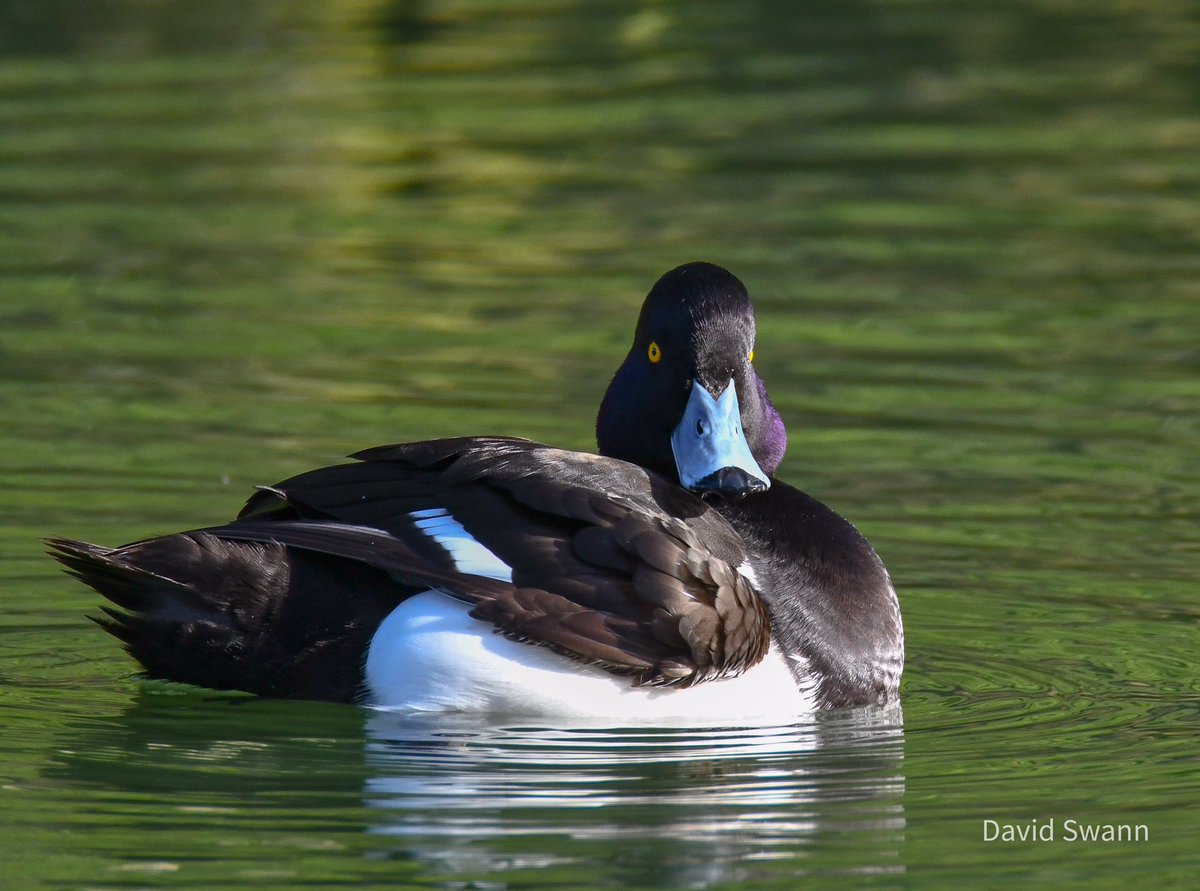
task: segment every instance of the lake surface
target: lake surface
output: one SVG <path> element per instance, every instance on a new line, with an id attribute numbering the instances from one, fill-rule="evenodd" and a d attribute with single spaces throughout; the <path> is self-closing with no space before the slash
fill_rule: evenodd
<path id="1" fill-rule="evenodd" d="M 747 2 L 399 2 L 9 3 L 0 6 L 0 862 L 10 888 L 794 888 L 808 881 L 842 887 L 1188 887 L 1200 870 L 1200 593 L 1200 24 L 1190 3 Z M 262 701 L 139 681 L 118 645 L 88 622 L 99 598 L 57 571 L 38 538 L 58 534 L 111 544 L 228 519 L 251 490 L 372 444 L 471 433 L 510 433 L 589 450 L 595 407 L 629 340 L 639 301 L 662 271 L 693 258 L 722 263 L 746 281 L 759 309 L 757 364 L 791 430 L 782 476 L 849 516 L 878 548 L 898 585 L 908 633 L 902 710 L 834 712 L 776 727 L 629 729 L 401 719 L 348 707 Z M 1140 841 L 1071 840 L 1066 821 L 1146 827 Z M 986 841 L 990 826 L 1047 829 L 1054 841 Z"/>

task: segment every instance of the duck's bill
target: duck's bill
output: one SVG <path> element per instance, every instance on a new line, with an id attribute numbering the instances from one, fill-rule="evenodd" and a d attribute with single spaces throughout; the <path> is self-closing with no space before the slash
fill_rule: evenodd
<path id="1" fill-rule="evenodd" d="M 694 492 L 715 492 L 730 497 L 740 498 L 769 488 L 770 481 L 753 456 L 743 431 L 736 389 L 732 380 L 715 400 L 699 381 L 694 381 L 683 416 L 670 438 L 679 478 L 684 487 Z"/>

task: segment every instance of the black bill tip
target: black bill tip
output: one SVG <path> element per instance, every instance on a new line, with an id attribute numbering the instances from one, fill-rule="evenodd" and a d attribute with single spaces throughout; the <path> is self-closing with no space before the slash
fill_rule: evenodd
<path id="1" fill-rule="evenodd" d="M 697 493 L 716 493 L 731 499 L 739 500 L 751 494 L 759 493 L 767 490 L 769 484 L 738 467 L 726 466 L 699 480 L 690 488 Z"/>

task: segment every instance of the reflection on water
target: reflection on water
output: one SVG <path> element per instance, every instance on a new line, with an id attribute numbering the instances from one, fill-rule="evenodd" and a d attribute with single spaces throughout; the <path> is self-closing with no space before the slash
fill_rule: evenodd
<path id="1" fill-rule="evenodd" d="M 418 719 L 377 712 L 368 721 L 366 799 L 381 815 L 370 831 L 396 843 L 382 854 L 422 860 L 456 876 L 579 862 L 603 873 L 609 849 L 622 851 L 618 863 L 621 881 L 660 887 L 708 886 L 715 883 L 753 881 L 776 873 L 782 861 L 791 875 L 810 873 L 804 849 L 829 836 L 841 837 L 838 847 L 853 847 L 859 854 L 832 867 L 832 872 L 874 873 L 903 871 L 898 854 L 904 831 L 903 726 L 899 707 L 821 715 L 804 724 L 746 728 L 676 729 L 610 729 L 481 725 L 478 721 Z M 817 868 L 826 873 L 832 866 L 822 860 Z"/>
<path id="2" fill-rule="evenodd" d="M 88 718 L 54 740 L 55 755 L 40 780 L 70 786 L 81 806 L 73 824 L 98 848 L 127 849 L 129 833 L 138 833 L 137 859 L 172 865 L 216 858 L 224 863 L 223 874 L 248 879 L 265 869 L 288 870 L 287 838 L 348 868 L 392 881 L 414 878 L 522 886 L 524 870 L 539 870 L 540 887 L 706 887 L 731 883 L 791 889 L 797 875 L 899 874 L 906 829 L 903 716 L 898 706 L 821 714 L 794 725 L 655 729 L 512 725 L 471 717 L 415 717 L 316 704 L 267 702 L 156 685 L 143 692 L 134 706 L 111 718 Z"/>

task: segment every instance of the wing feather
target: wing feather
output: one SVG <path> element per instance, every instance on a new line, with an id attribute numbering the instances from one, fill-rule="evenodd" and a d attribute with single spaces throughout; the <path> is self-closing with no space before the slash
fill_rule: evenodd
<path id="1" fill-rule="evenodd" d="M 472 604 L 472 616 L 493 624 L 499 632 L 632 677 L 640 684 L 685 685 L 739 673 L 762 659 L 770 640 L 767 609 L 735 566 L 749 558 L 744 543 L 718 513 L 669 482 L 637 466 L 612 459 L 558 450 L 514 438 L 470 438 L 381 447 L 356 454 L 357 462 L 305 473 L 255 494 L 236 522 L 204 531 L 217 536 L 275 543 L 353 559 L 382 570 L 407 586 L 430 585 Z M 470 535 L 512 568 L 512 583 L 457 572 L 451 559 L 411 517 L 413 511 L 445 509 Z"/>

